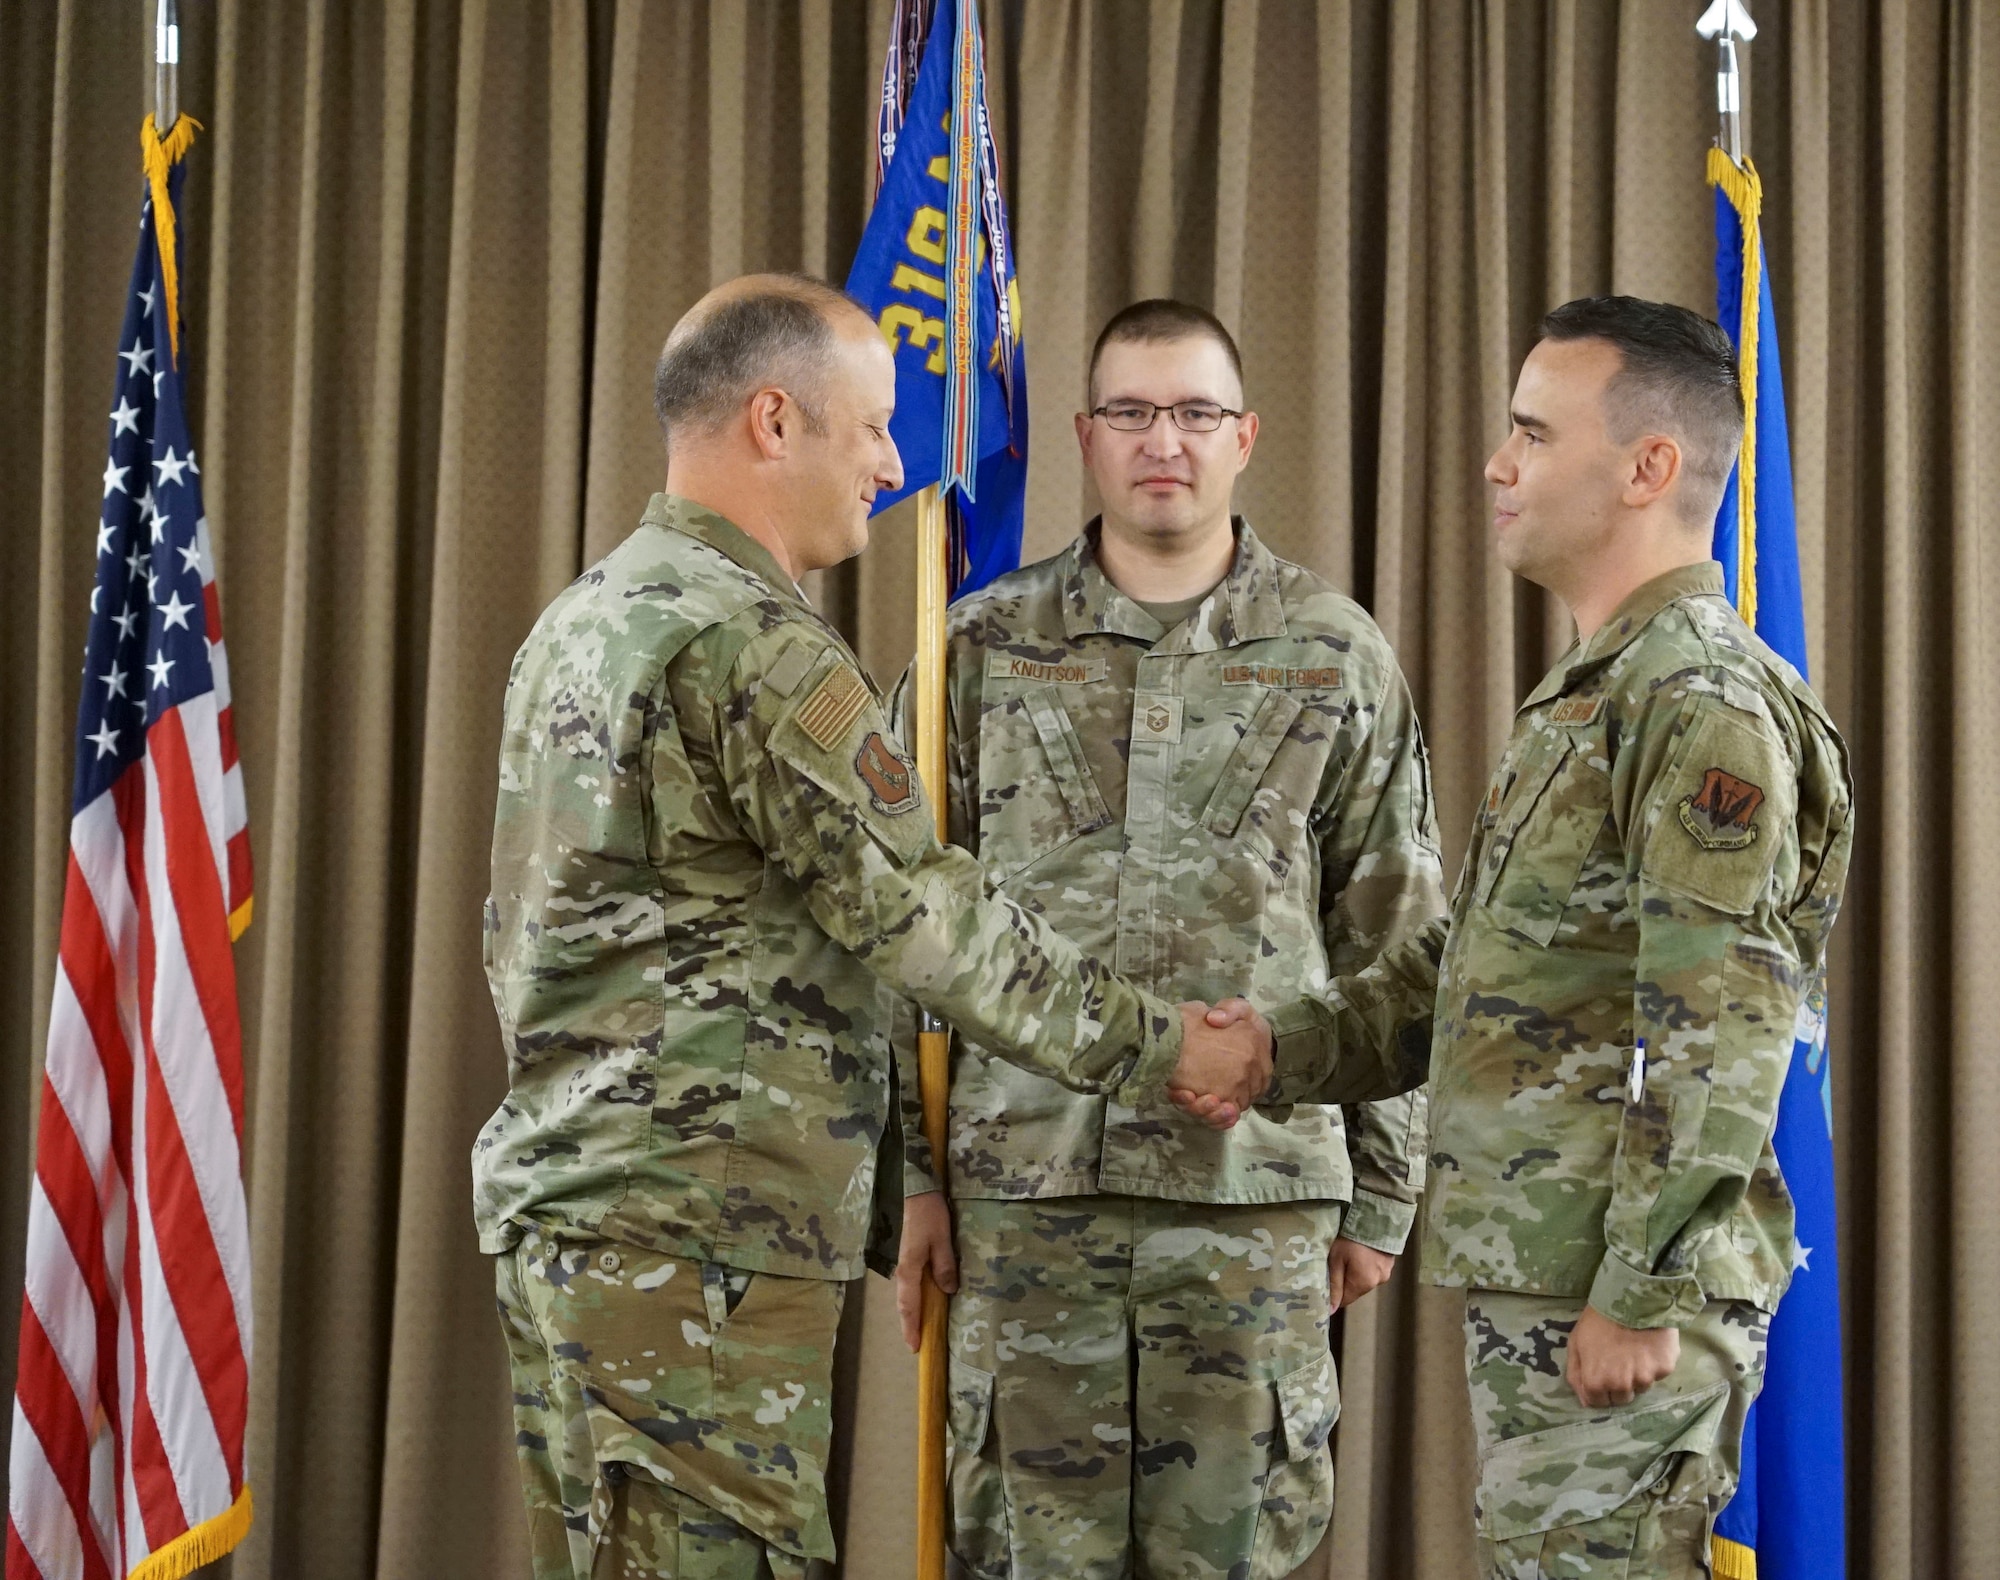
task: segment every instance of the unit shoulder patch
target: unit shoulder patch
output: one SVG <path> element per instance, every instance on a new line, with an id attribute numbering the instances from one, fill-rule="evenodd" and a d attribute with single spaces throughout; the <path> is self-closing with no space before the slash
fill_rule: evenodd
<path id="1" fill-rule="evenodd" d="M 872 804 L 881 812 L 897 816 L 918 806 L 913 764 L 896 750 L 880 731 L 873 731 L 865 739 L 855 758 L 855 769 L 869 791 Z"/>
<path id="2" fill-rule="evenodd" d="M 1759 833 L 1753 820 L 1766 795 L 1762 788 L 1715 766 L 1705 770 L 1700 788 L 1679 801 L 1679 820 L 1699 845 L 1710 851 L 1742 849 L 1754 843 Z"/>
<path id="3" fill-rule="evenodd" d="M 987 673 L 988 679 L 1014 679 L 1045 683 L 1082 684 L 1104 681 L 1108 674 L 1108 664 L 1102 659 L 1044 662 L 1011 655 L 994 653 L 989 655 Z"/>
<path id="4" fill-rule="evenodd" d="M 859 674 L 849 664 L 837 664 L 799 708 L 796 716 L 800 729 L 822 749 L 830 751 L 836 747 L 869 702 L 870 694 Z"/>

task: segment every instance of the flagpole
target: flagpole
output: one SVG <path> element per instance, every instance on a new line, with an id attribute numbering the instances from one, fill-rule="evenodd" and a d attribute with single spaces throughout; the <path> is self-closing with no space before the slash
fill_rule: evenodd
<path id="1" fill-rule="evenodd" d="M 157 136 L 164 141 L 178 119 L 178 95 L 179 33 L 177 0 L 156 0 L 156 20 L 154 50 L 154 90 L 153 119 Z"/>
<path id="2" fill-rule="evenodd" d="M 947 837 L 945 658 L 945 612 L 949 596 L 947 517 L 940 489 L 933 484 L 918 493 L 918 565 L 914 752 L 941 842 Z M 917 1580 L 945 1580 L 945 1448 L 948 1358 L 946 1347 L 947 1298 L 924 1271 L 919 1365 L 917 1501 Z M 942 1186 L 949 1088 L 949 1029 L 927 1012 L 921 1016 L 917 1041 L 923 1127 Z"/>

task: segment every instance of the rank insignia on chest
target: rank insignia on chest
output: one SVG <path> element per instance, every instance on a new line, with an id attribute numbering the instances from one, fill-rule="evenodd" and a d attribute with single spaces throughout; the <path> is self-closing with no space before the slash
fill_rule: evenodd
<path id="1" fill-rule="evenodd" d="M 1162 696 L 1139 696 L 1135 698 L 1133 733 L 1134 741 L 1178 742 L 1181 738 L 1184 702 L 1183 698 Z"/>
<path id="2" fill-rule="evenodd" d="M 878 810 L 892 814 L 902 814 L 919 804 L 914 785 L 912 764 L 895 750 L 877 730 L 867 736 L 855 759 L 856 771 L 869 790 L 871 801 Z"/>
<path id="3" fill-rule="evenodd" d="M 1765 796 L 1761 787 L 1739 778 L 1716 766 L 1706 769 L 1699 791 L 1680 800 L 1679 818 L 1698 844 L 1709 851 L 1743 849 L 1756 841 L 1758 831 L 1752 822 Z"/>

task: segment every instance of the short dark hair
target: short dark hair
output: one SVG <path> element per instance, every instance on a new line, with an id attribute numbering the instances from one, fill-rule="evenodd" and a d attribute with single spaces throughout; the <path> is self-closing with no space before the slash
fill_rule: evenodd
<path id="1" fill-rule="evenodd" d="M 1579 298 L 1554 309 L 1541 321 L 1540 338 L 1557 341 L 1600 339 L 1617 348 L 1623 365 L 1607 386 L 1607 427 L 1620 443 L 1650 431 L 1670 436 L 1681 444 L 1687 484 L 1682 493 L 1681 514 L 1692 526 L 1710 522 L 1719 507 L 1742 440 L 1745 411 L 1734 347 L 1719 324 L 1684 307 L 1626 296 Z"/>
<path id="2" fill-rule="evenodd" d="M 657 360 L 654 378 L 655 415 L 670 441 L 676 432 L 712 431 L 728 421 L 753 391 L 769 382 L 785 383 L 809 426 L 818 431 L 823 420 L 822 384 L 836 347 L 830 315 L 844 306 L 866 313 L 849 294 L 813 276 L 777 273 L 766 287 L 723 299 L 708 310 L 677 325 Z"/>
<path id="3" fill-rule="evenodd" d="M 1104 350 L 1109 344 L 1133 342 L 1159 344 L 1194 338 L 1208 338 L 1223 347 L 1240 387 L 1243 380 L 1243 366 L 1238 346 L 1227 328 L 1215 315 L 1200 307 L 1174 299 L 1154 298 L 1131 303 L 1112 316 L 1101 330 L 1092 349 L 1087 376 L 1088 399 L 1094 404 L 1096 399 L 1095 376 Z"/>

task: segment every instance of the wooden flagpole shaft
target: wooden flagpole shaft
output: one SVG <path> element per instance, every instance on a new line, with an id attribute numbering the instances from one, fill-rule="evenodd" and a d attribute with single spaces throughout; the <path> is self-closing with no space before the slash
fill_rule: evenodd
<path id="1" fill-rule="evenodd" d="M 947 516 L 939 489 L 933 485 L 918 493 L 918 576 L 914 751 L 941 842 L 946 836 L 945 612 L 949 597 Z M 946 1517 L 945 1457 L 948 1365 L 946 1326 L 948 1300 L 926 1273 L 924 1277 L 919 1372 L 917 1497 L 917 1580 L 944 1580 L 946 1569 L 945 1525 Z M 944 1166 L 949 1082 L 949 1029 L 927 1014 L 920 1017 L 918 1060 L 924 1131 L 939 1169 Z"/>

